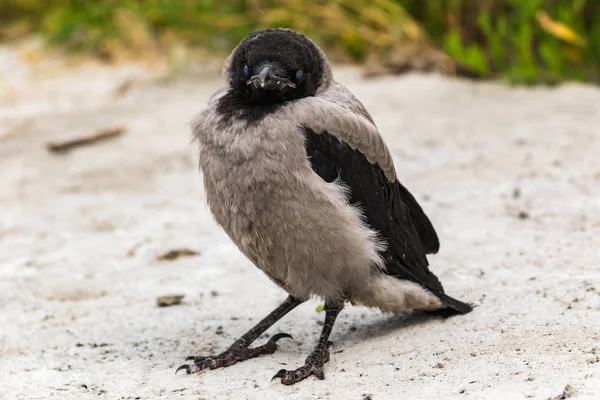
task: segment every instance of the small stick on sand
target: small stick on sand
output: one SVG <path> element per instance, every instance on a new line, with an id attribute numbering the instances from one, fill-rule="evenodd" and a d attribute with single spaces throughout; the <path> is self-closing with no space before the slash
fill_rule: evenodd
<path id="1" fill-rule="evenodd" d="M 126 126 L 117 126 L 98 130 L 87 136 L 83 136 L 78 138 L 69 139 L 61 142 L 49 142 L 46 147 L 51 153 L 62 154 L 67 152 L 75 148 L 90 145 L 109 139 L 115 138 L 120 136 L 126 132 Z"/>

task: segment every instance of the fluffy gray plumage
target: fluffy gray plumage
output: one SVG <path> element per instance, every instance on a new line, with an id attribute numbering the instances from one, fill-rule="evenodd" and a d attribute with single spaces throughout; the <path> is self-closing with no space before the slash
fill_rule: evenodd
<path id="1" fill-rule="evenodd" d="M 289 30 L 268 30 L 252 33 L 231 53 L 223 69 L 224 87 L 211 98 L 207 108 L 195 117 L 192 127 L 200 148 L 200 163 L 209 206 L 216 220 L 242 252 L 275 283 L 300 302 L 314 296 L 321 297 L 330 307 L 340 310 L 346 300 L 401 315 L 416 309 L 433 310 L 450 307 L 460 312 L 470 312 L 470 307 L 445 295 L 436 277 L 428 270 L 425 257 L 427 247 L 439 247 L 435 232 L 415 200 L 413 207 L 427 224 L 435 243 L 430 246 L 424 243 L 418 226 L 414 226 L 416 218 L 404 217 L 389 221 L 408 232 L 406 240 L 394 243 L 415 243 L 405 249 L 396 244 L 390 253 L 391 241 L 369 219 L 365 207 L 391 207 L 390 201 L 376 204 L 351 204 L 351 194 L 358 189 L 339 179 L 327 180 L 318 172 L 320 167 L 308 152 L 307 132 L 334 137 L 334 142 L 379 168 L 386 185 L 399 185 L 391 154 L 366 109 L 346 88 L 334 80 L 327 57 L 315 44 L 304 36 Z M 407 279 L 389 272 L 388 267 L 392 262 L 408 271 L 408 277 L 421 274 L 431 281 Z M 406 255 L 411 251 L 418 262 L 412 263 Z M 336 165 L 337 177 L 345 166 Z M 271 84 L 264 83 L 271 73 Z M 404 207 L 400 198 L 394 202 Z"/>

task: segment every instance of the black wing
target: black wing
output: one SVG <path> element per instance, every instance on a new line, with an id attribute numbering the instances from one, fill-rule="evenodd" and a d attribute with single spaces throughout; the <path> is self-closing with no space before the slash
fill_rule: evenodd
<path id="1" fill-rule="evenodd" d="M 397 181 L 391 183 L 378 165 L 370 163 L 362 153 L 346 144 L 327 132 L 317 133 L 305 127 L 306 143 L 306 150 L 313 170 L 325 181 L 331 182 L 338 178 L 350 188 L 350 203 L 359 205 L 366 216 L 368 224 L 387 241 L 388 247 L 382 254 L 386 262 L 387 274 L 418 283 L 437 295 L 443 295 L 444 291 L 439 279 L 429 270 L 426 255 L 439 251 L 439 239 L 430 221 L 409 191 Z"/>

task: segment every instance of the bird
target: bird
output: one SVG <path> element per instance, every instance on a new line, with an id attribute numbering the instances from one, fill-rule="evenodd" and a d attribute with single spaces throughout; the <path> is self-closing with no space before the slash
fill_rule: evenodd
<path id="1" fill-rule="evenodd" d="M 287 293 L 287 299 L 220 354 L 188 357 L 176 371 L 184 370 L 189 374 L 203 370 L 227 367 L 242 361 L 276 352 L 278 340 L 293 337 L 286 333 L 275 334 L 265 344 L 250 347 L 266 330 L 299 305 L 312 298 L 323 299 L 325 315 L 321 334 L 314 349 L 298 369 L 280 369 L 273 378 L 288 386 L 312 376 L 324 380 L 324 366 L 329 360 L 330 336 L 336 319 L 346 304 L 369 307 L 397 315 L 407 315 L 415 311 L 465 314 L 472 311 L 472 305 L 450 297 L 429 267 L 427 255 L 437 253 L 440 246 L 437 233 L 415 197 L 399 181 L 391 154 L 375 123 L 363 104 L 346 88 L 334 79 L 330 62 L 322 49 L 304 34 L 285 28 L 269 28 L 249 33 L 227 57 L 222 70 L 223 86 L 210 97 L 207 107 L 194 116 L 190 125 L 199 149 L 199 162 L 208 206 L 214 218 L 241 252 L 272 281 Z"/>

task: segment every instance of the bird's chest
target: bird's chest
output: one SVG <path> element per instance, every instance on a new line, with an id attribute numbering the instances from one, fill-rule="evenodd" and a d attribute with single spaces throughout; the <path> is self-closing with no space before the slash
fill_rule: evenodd
<path id="1" fill-rule="evenodd" d="M 255 129 L 239 132 L 226 141 L 222 136 L 219 143 L 209 143 L 201 146 L 200 162 L 204 175 L 204 183 L 209 206 L 216 220 L 243 251 L 255 260 L 258 256 L 250 253 L 268 253 L 275 225 L 280 224 L 285 213 L 286 205 L 296 189 L 294 182 L 296 174 L 307 165 L 303 139 L 298 132 L 274 132 L 270 130 Z"/>

